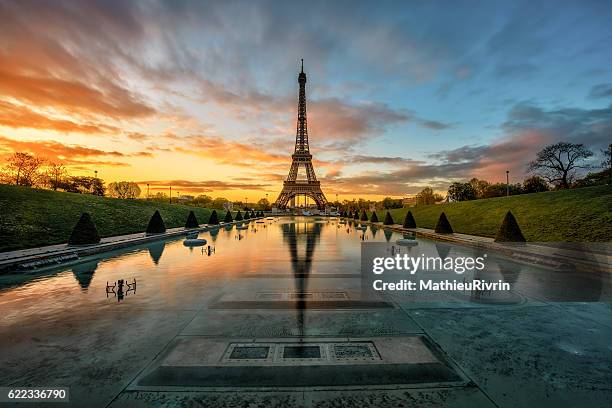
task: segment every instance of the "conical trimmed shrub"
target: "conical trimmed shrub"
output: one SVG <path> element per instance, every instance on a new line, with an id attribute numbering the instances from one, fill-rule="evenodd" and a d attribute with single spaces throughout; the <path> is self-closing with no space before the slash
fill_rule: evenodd
<path id="1" fill-rule="evenodd" d="M 167 230 L 166 229 L 164 222 L 158 210 L 156 210 L 154 214 L 152 216 L 148 224 L 146 231 L 147 234 L 152 234 L 163 233 Z"/>
<path id="2" fill-rule="evenodd" d="M 495 242 L 526 242 L 518 223 L 512 213 L 508 211 L 505 216 L 499 229 L 495 237 Z"/>
<path id="3" fill-rule="evenodd" d="M 242 215 L 239 209 L 238 211 L 235 218 L 236 221 L 242 221 L 243 219 Z"/>
<path id="4" fill-rule="evenodd" d="M 187 219 L 185 226 L 186 229 L 197 228 L 199 227 L 199 224 L 195 215 L 194 211 L 190 211 L 188 216 Z"/>
<path id="5" fill-rule="evenodd" d="M 371 218 L 370 216 L 370 221 L 374 223 L 375 222 L 379 222 L 377 215 L 375 211 L 373 211 Z"/>
<path id="6" fill-rule="evenodd" d="M 368 217 L 366 212 L 364 209 L 363 212 L 361 216 L 361 221 L 368 221 Z"/>
<path id="7" fill-rule="evenodd" d="M 353 213 L 353 218 L 354 220 L 358 220 L 359 218 L 358 210 L 355 210 L 354 215 Z"/>
<path id="8" fill-rule="evenodd" d="M 209 218 L 208 224 L 213 225 L 218 225 L 219 223 L 218 215 L 215 209 L 214 211 L 214 208 Z"/>
<path id="9" fill-rule="evenodd" d="M 229 223 L 233 222 L 233 217 L 232 219 L 231 211 L 228 210 L 225 215 L 224 220 L 225 223 Z"/>
<path id="10" fill-rule="evenodd" d="M 394 223 L 393 217 L 391 215 L 389 211 L 387 211 L 383 224 L 386 225 L 393 225 Z"/>
<path id="11" fill-rule="evenodd" d="M 453 233 L 453 230 L 450 223 L 447 218 L 444 212 L 442 212 L 438 220 L 435 230 L 436 233 Z"/>
<path id="12" fill-rule="evenodd" d="M 81 215 L 77 223 L 73 229 L 68 241 L 69 245 L 80 245 L 95 244 L 100 242 L 100 237 L 97 230 L 95 224 L 88 213 L 84 212 Z"/>
<path id="13" fill-rule="evenodd" d="M 406 213 L 406 214 L 403 225 L 404 228 L 417 228 L 416 223 L 416 221 L 413 215 L 410 210 Z"/>
<path id="14" fill-rule="evenodd" d="M 249 218 L 253 219 L 257 217 L 257 216 L 254 210 L 251 211 L 251 217 Z"/>

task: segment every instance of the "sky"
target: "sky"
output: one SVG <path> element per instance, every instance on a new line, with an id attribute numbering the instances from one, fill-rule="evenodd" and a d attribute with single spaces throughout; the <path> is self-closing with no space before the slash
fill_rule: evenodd
<path id="1" fill-rule="evenodd" d="M 444 192 L 450 183 L 475 177 L 504 182 L 507 169 L 513 183 L 526 178 L 526 166 L 540 148 L 559 141 L 583 143 L 597 153 L 612 140 L 612 3 L 608 1 L 440 1 L 150 1 L 0 1 L 0 162 L 16 151 L 30 152 L 66 165 L 72 175 L 97 175 L 107 182 L 125 180 L 151 185 L 151 192 L 173 190 L 181 194 L 221 196 L 234 200 L 275 199 L 288 173 L 295 140 L 299 67 L 302 57 L 308 80 L 306 87 L 309 137 L 315 170 L 328 199 L 404 197 L 429 186 Z"/>

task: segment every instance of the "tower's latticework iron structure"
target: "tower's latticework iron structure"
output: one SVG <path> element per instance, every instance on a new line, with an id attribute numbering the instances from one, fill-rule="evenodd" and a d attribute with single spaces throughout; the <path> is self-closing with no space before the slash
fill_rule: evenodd
<path id="1" fill-rule="evenodd" d="M 319 210 L 323 210 L 327 204 L 327 200 L 321 189 L 320 184 L 316 177 L 312 163 L 312 156 L 309 151 L 309 147 L 306 114 L 306 97 L 305 93 L 306 75 L 303 69 L 303 59 L 302 62 L 302 69 L 298 76 L 299 92 L 298 112 L 295 150 L 292 156 L 292 162 L 288 176 L 283 184 L 283 188 L 274 205 L 279 208 L 286 208 L 290 200 L 292 201 L 299 196 L 305 196 L 311 198 L 316 204 Z M 298 179 L 298 175 L 300 166 L 305 168 L 306 179 L 302 180 Z"/>

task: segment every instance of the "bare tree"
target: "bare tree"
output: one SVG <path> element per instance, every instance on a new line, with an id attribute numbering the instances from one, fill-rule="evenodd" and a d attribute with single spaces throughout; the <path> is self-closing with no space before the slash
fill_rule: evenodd
<path id="1" fill-rule="evenodd" d="M 137 183 L 133 182 L 123 181 L 108 183 L 108 194 L 112 197 L 127 199 L 133 199 L 139 197 L 141 193 L 141 190 Z"/>
<path id="2" fill-rule="evenodd" d="M 529 171 L 542 177 L 551 184 L 556 184 L 563 188 L 569 188 L 571 183 L 575 177 L 576 169 L 583 168 L 589 168 L 589 164 L 583 164 L 584 160 L 594 155 L 593 152 L 588 149 L 582 144 L 577 144 L 561 142 L 556 144 L 550 145 L 538 152 L 535 160 L 529 163 L 528 168 Z"/>
<path id="3" fill-rule="evenodd" d="M 28 153 L 20 152 L 16 152 L 8 158 L 7 162 L 2 171 L 2 181 L 9 184 L 32 187 L 39 183 L 41 178 L 40 169 L 45 160 L 41 158 Z"/>
<path id="4" fill-rule="evenodd" d="M 66 169 L 62 163 L 52 162 L 47 165 L 46 174 L 46 183 L 52 190 L 56 190 L 62 187 L 68 174 Z"/>

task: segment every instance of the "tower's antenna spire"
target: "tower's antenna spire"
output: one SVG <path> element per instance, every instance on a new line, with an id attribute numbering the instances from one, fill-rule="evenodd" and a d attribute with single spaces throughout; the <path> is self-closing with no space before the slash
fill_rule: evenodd
<path id="1" fill-rule="evenodd" d="M 301 62 L 301 73 L 305 72 L 303 70 L 303 61 L 304 61 L 302 57 Z"/>

